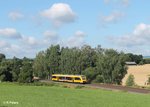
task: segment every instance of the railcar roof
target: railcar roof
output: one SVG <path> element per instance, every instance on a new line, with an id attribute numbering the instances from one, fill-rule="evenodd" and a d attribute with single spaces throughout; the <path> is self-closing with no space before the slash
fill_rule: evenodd
<path id="1" fill-rule="evenodd" d="M 65 77 L 70 76 L 74 77 L 79 76 L 85 76 L 83 75 L 68 75 L 58 74 L 54 74 L 51 76 L 67 76 Z"/>

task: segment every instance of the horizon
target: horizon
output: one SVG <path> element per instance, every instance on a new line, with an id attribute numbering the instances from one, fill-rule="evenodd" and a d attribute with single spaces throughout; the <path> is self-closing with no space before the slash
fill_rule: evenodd
<path id="1" fill-rule="evenodd" d="M 45 50 L 51 45 L 59 44 L 60 46 L 67 47 L 80 47 L 87 44 L 93 47 L 100 45 L 104 48 L 112 48 L 118 51 L 118 52 L 122 51 L 125 53 L 131 53 L 144 56 L 150 56 L 150 19 L 150 14 L 148 13 L 150 1 L 132 0 L 101 0 L 87 1 L 65 0 L 52 0 L 54 1 L 44 0 L 45 1 L 39 0 L 26 1 L 24 0 L 20 1 L 16 0 L 10 1 L 4 0 L 0 2 L 0 7 L 1 11 L 0 14 L 1 18 L 0 23 L 0 53 L 5 54 L 7 58 L 12 58 L 15 56 L 19 58 L 23 58 L 24 56 L 30 58 L 35 58 L 37 53 L 40 51 Z"/>

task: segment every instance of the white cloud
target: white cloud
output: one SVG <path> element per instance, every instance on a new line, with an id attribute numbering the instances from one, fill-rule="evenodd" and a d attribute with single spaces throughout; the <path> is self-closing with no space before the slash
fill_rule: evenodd
<path id="1" fill-rule="evenodd" d="M 132 32 L 128 34 L 117 37 L 111 36 L 110 38 L 109 36 L 109 41 L 116 46 L 123 49 L 130 50 L 134 53 L 136 52 L 137 53 L 141 53 L 149 55 L 148 54 L 149 50 L 150 52 L 150 46 L 149 48 L 150 42 L 149 43 L 150 39 L 150 25 L 142 23 L 138 25 L 137 25 L 133 31 L 134 32 Z"/>
<path id="2" fill-rule="evenodd" d="M 33 58 L 38 52 L 45 49 L 52 44 L 60 44 L 61 46 L 76 47 L 80 47 L 85 44 L 85 39 L 86 35 L 85 33 L 81 31 L 77 31 L 70 37 L 66 39 L 64 39 L 64 41 L 61 39 L 59 37 L 57 32 L 48 30 L 49 31 L 45 31 L 43 34 L 44 37 L 40 38 L 36 38 L 35 36 L 28 36 L 22 35 L 21 38 L 14 41 L 12 40 L 6 41 L 8 40 L 0 40 L 0 53 L 2 53 L 6 54 L 7 57 L 12 58 L 14 56 L 18 57 L 23 58 L 24 56 Z M 6 35 L 9 33 L 4 34 Z M 61 42 L 62 41 L 64 42 Z"/>
<path id="3" fill-rule="evenodd" d="M 51 8 L 50 6 L 50 8 L 45 10 L 42 12 L 41 13 L 42 16 L 49 19 L 54 25 L 56 27 L 58 27 L 62 25 L 63 24 L 70 23 L 75 21 L 76 17 L 75 13 L 74 13 L 68 4 L 62 3 L 55 3 L 57 4 L 53 4 Z"/>
<path id="4" fill-rule="evenodd" d="M 76 31 L 74 35 L 67 40 L 64 44 L 65 45 L 67 45 L 69 47 L 80 47 L 85 44 L 85 40 L 86 34 L 84 32 L 80 31 Z"/>
<path id="5" fill-rule="evenodd" d="M 128 0 L 122 0 L 122 4 L 125 6 L 128 6 L 130 1 Z"/>
<path id="6" fill-rule="evenodd" d="M 31 36 L 23 36 L 22 41 L 26 44 L 24 45 L 32 46 L 36 46 L 41 42 L 39 41 L 38 43 L 38 40 Z"/>
<path id="7" fill-rule="evenodd" d="M 111 40 L 113 40 L 112 42 L 121 46 L 137 46 L 146 45 L 150 45 L 150 25 L 149 25 L 142 23 L 138 25 L 137 25 L 133 32 L 129 34 L 121 36 L 122 37 L 111 37 Z"/>
<path id="8" fill-rule="evenodd" d="M 10 44 L 5 41 L 1 41 L 0 39 L 0 48 L 10 47 Z"/>
<path id="9" fill-rule="evenodd" d="M 75 36 L 81 38 L 86 36 L 86 34 L 85 33 L 81 31 L 77 31 L 76 33 L 75 31 Z"/>
<path id="10" fill-rule="evenodd" d="M 121 20 L 125 15 L 124 13 L 120 12 L 112 12 L 111 14 L 107 16 L 101 15 L 100 20 L 101 24 L 104 26 L 108 25 L 109 24 L 115 23 Z"/>
<path id="11" fill-rule="evenodd" d="M 9 16 L 9 18 L 15 21 L 23 18 L 25 16 L 19 12 L 15 11 L 14 12 L 10 12 L 8 16 Z"/>
<path id="12" fill-rule="evenodd" d="M 47 30 L 47 32 L 46 30 L 43 34 L 46 39 L 50 39 L 53 40 L 58 38 L 58 36 L 57 32 Z"/>
<path id="13" fill-rule="evenodd" d="M 5 29 L 0 29 L 0 36 L 4 37 L 17 39 L 21 38 L 21 34 L 20 33 L 15 30 L 17 29 L 9 28 L 3 28 Z"/>
<path id="14" fill-rule="evenodd" d="M 104 0 L 105 5 L 106 4 L 115 3 L 113 4 L 118 4 L 122 6 L 126 6 L 125 7 L 129 5 L 130 4 L 130 0 Z"/>
<path id="15" fill-rule="evenodd" d="M 110 0 L 104 0 L 104 3 L 109 4 L 110 2 Z"/>

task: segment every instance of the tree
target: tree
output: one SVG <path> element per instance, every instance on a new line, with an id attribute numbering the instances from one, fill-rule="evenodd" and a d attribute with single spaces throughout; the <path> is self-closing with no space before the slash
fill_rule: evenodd
<path id="1" fill-rule="evenodd" d="M 67 46 L 66 48 L 62 48 L 61 50 L 60 63 L 60 67 L 61 73 L 68 74 L 79 74 L 80 72 L 80 67 L 81 69 L 79 59 L 80 58 L 80 54 L 81 54 L 79 49 L 75 48 L 69 49 Z"/>
<path id="2" fill-rule="evenodd" d="M 48 79 L 49 77 L 52 73 L 59 73 L 60 70 L 59 69 L 60 53 L 60 46 L 58 45 L 55 46 L 51 45 L 51 47 L 49 47 L 46 51 L 46 61 L 48 69 Z"/>
<path id="3" fill-rule="evenodd" d="M 33 76 L 33 71 L 32 64 L 32 60 L 28 59 L 29 58 L 24 58 L 22 64 L 23 64 L 21 68 L 21 71 L 20 72 L 18 81 L 24 83 L 28 83 L 32 82 Z"/>
<path id="4" fill-rule="evenodd" d="M 96 68 L 90 67 L 86 69 L 81 73 L 86 76 L 89 83 L 95 79 L 97 75 Z"/>
<path id="5" fill-rule="evenodd" d="M 127 67 L 126 69 L 125 62 L 126 58 L 125 54 L 121 53 L 121 54 L 116 51 L 112 49 L 105 49 L 107 50 L 103 50 L 103 52 L 97 54 L 98 57 L 97 62 L 97 69 L 99 73 L 103 79 L 103 82 L 106 83 L 121 84 L 121 82 L 123 78 L 127 72 Z"/>
<path id="6" fill-rule="evenodd" d="M 92 47 L 88 45 L 84 45 L 81 49 L 81 56 L 82 62 L 81 63 L 82 67 L 81 65 L 82 69 L 83 70 L 84 70 L 89 67 L 95 67 L 96 65 L 96 53 L 94 49 L 92 48 L 90 48 Z"/>
<path id="7" fill-rule="evenodd" d="M 134 86 L 135 84 L 134 79 L 134 75 L 130 74 L 127 79 L 126 82 L 126 86 Z"/>
<path id="8" fill-rule="evenodd" d="M 0 54 L 0 63 L 4 58 L 5 60 L 5 55 L 1 53 Z"/>
<path id="9" fill-rule="evenodd" d="M 130 57 L 130 60 L 128 61 L 133 61 L 137 63 L 138 65 L 142 60 L 143 62 L 143 56 L 142 55 L 138 55 L 130 53 L 126 54 Z"/>
<path id="10" fill-rule="evenodd" d="M 33 64 L 33 68 L 34 76 L 41 77 L 39 78 L 46 79 L 47 77 L 48 73 L 48 69 L 47 65 L 48 67 L 46 60 L 47 62 L 46 57 L 46 56 L 44 52 L 45 51 L 42 51 L 37 54 Z"/>
<path id="11" fill-rule="evenodd" d="M 0 64 L 0 81 L 12 81 L 12 64 L 11 60 L 2 60 L 2 62 Z"/>
<path id="12" fill-rule="evenodd" d="M 14 81 L 18 81 L 21 67 L 22 67 L 22 60 L 18 58 L 14 57 L 12 60 L 13 64 L 12 71 L 12 78 L 13 76 L 12 80 Z"/>

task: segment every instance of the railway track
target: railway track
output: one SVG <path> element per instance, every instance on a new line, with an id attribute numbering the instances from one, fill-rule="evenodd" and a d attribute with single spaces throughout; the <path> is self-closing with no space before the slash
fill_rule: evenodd
<path id="1" fill-rule="evenodd" d="M 91 88 L 95 88 L 109 90 L 115 90 L 127 92 L 135 93 L 146 94 L 150 94 L 150 90 L 149 89 L 137 88 L 128 87 L 119 85 L 105 84 L 76 84 L 72 83 L 58 82 L 54 82 L 50 80 L 41 80 L 41 82 L 53 83 L 57 83 L 61 84 L 59 83 L 66 85 L 64 84 L 68 85 L 66 84 L 77 86 L 77 85 L 90 87 Z"/>

